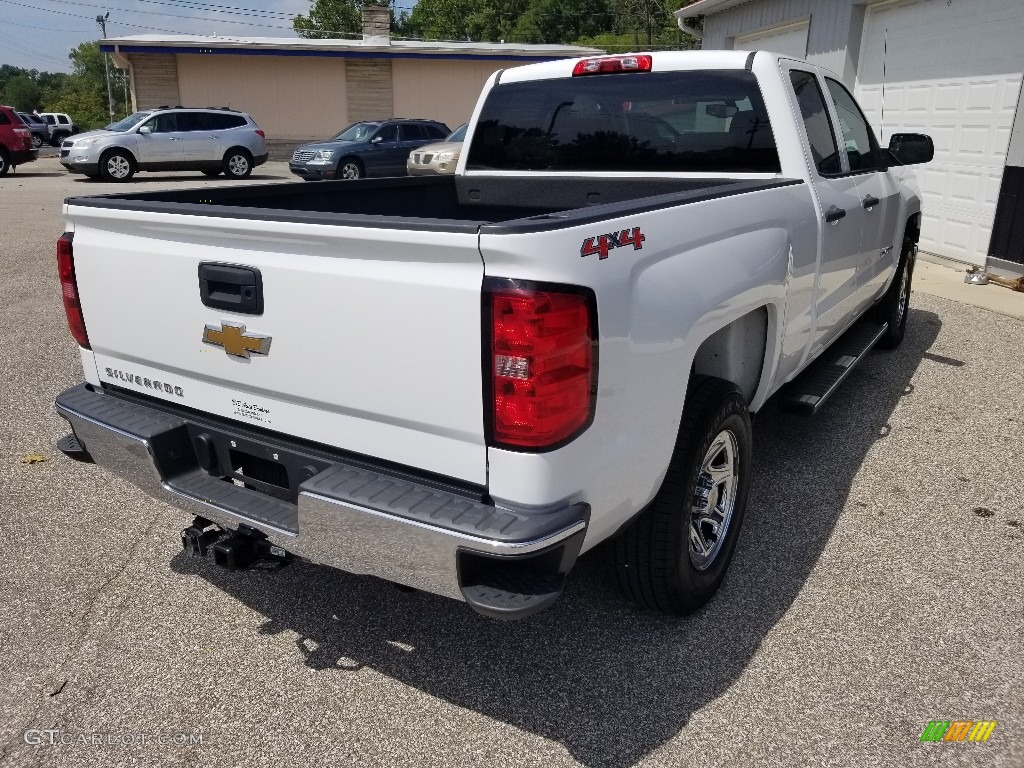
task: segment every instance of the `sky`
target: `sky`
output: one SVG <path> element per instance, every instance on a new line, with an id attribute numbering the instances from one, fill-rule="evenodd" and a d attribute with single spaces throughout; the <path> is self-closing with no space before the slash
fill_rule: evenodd
<path id="1" fill-rule="evenodd" d="M 108 38 L 142 34 L 175 34 L 265 37 L 294 37 L 290 20 L 295 14 L 308 12 L 312 0 L 114 0 L 106 4 L 101 0 L 0 0 L 0 63 L 41 71 L 68 72 L 71 68 L 68 53 L 83 42 L 100 39 L 101 33 L 95 17 L 110 12 L 106 25 Z M 399 10 L 411 8 L 415 0 L 397 0 L 395 7 Z"/>

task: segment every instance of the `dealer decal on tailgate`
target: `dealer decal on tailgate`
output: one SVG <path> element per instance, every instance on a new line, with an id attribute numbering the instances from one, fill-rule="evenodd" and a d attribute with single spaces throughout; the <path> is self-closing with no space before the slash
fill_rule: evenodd
<path id="1" fill-rule="evenodd" d="M 600 260 L 607 259 L 611 250 L 621 247 L 632 245 L 635 251 L 641 249 L 646 238 L 638 226 L 633 228 L 589 238 L 583 242 L 580 251 L 581 257 L 598 254 Z"/>

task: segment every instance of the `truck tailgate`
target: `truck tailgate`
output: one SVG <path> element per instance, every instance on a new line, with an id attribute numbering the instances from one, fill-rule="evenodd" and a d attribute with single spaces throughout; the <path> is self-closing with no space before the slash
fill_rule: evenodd
<path id="1" fill-rule="evenodd" d="M 278 432 L 477 484 L 487 482 L 481 378 L 481 286 L 483 271 L 476 233 L 385 229 L 115 210 L 71 205 L 65 211 L 74 237 L 75 267 L 85 321 L 101 382 Z M 262 314 L 248 314 L 205 306 L 200 294 L 199 267 L 205 263 L 255 268 L 262 279 Z M 271 337 L 266 354 L 233 355 L 214 343 L 228 324 L 245 325 L 245 335 Z"/>

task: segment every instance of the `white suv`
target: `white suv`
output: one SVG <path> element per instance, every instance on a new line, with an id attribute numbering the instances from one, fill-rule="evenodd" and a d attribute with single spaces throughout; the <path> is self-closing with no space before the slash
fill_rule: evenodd
<path id="1" fill-rule="evenodd" d="M 52 146 L 59 146 L 64 139 L 72 135 L 79 133 L 80 129 L 66 113 L 45 113 L 38 113 L 38 117 L 48 124 L 50 131 L 50 142 Z"/>
<path id="2" fill-rule="evenodd" d="M 266 135 L 247 114 L 223 108 L 161 107 L 136 113 L 102 130 L 85 133 L 65 140 L 61 146 L 60 163 L 71 172 L 115 182 L 127 182 L 140 170 L 155 171 L 198 170 L 211 177 L 222 173 L 233 178 L 247 178 L 253 168 L 267 162 Z"/>

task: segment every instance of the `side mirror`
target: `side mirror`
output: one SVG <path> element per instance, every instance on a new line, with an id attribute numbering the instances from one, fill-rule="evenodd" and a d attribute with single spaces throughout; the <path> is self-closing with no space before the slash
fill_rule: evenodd
<path id="1" fill-rule="evenodd" d="M 912 165 L 930 162 L 934 156 L 934 145 L 931 137 L 923 134 L 898 133 L 891 136 L 888 148 L 890 154 L 902 165 Z"/>
<path id="2" fill-rule="evenodd" d="M 137 132 L 140 134 L 149 134 L 153 133 L 153 126 L 149 124 L 141 125 Z"/>

